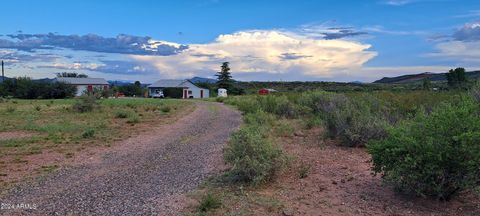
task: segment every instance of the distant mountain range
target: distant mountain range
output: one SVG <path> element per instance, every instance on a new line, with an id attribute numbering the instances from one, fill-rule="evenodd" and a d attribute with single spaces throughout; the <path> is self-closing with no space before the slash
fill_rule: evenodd
<path id="1" fill-rule="evenodd" d="M 425 72 L 425 73 L 406 75 L 399 76 L 395 77 L 385 77 L 379 80 L 374 81 L 373 83 L 390 84 L 403 84 L 419 82 L 426 78 L 430 80 L 431 81 L 446 81 L 446 73 L 437 73 Z M 480 71 L 474 71 L 470 72 L 466 72 L 467 77 L 470 79 L 480 79 Z"/>

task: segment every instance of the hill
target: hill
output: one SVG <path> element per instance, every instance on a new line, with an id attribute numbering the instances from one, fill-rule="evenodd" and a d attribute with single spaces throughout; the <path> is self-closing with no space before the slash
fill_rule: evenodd
<path id="1" fill-rule="evenodd" d="M 217 82 L 217 80 L 215 79 L 206 78 L 198 77 L 194 77 L 190 79 L 189 80 L 193 83 L 206 83 L 213 84 Z"/>
<path id="2" fill-rule="evenodd" d="M 379 80 L 373 82 L 373 83 L 390 84 L 402 84 L 420 82 L 424 79 L 426 78 L 432 81 L 446 81 L 446 73 L 434 73 L 426 72 L 424 73 L 408 75 L 404 75 L 395 77 L 385 77 Z M 466 72 L 467 77 L 470 79 L 479 79 L 480 77 L 480 71 L 473 71 L 471 72 Z"/>

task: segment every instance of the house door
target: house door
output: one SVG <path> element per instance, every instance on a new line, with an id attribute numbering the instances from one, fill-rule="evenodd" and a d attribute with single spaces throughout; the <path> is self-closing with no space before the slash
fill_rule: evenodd
<path id="1" fill-rule="evenodd" d="M 200 90 L 200 98 L 203 98 L 203 90 Z"/>
<path id="2" fill-rule="evenodd" d="M 93 86 L 92 85 L 88 85 L 87 88 L 88 93 L 89 92 L 93 92 Z"/>
<path id="3" fill-rule="evenodd" d="M 186 98 L 188 98 L 188 92 L 185 88 L 184 90 L 184 94 L 183 92 L 184 98 L 183 96 L 184 100 Z"/>

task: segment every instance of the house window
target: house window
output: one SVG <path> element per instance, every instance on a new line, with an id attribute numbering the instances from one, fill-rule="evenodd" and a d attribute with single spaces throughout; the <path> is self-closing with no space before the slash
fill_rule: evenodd
<path id="1" fill-rule="evenodd" d="M 193 93 L 192 92 L 190 89 L 188 92 L 189 95 Z"/>

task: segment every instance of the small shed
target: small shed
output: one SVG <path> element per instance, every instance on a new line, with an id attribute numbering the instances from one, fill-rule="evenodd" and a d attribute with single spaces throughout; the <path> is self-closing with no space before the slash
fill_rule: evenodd
<path id="1" fill-rule="evenodd" d="M 86 78 L 66 77 L 59 77 L 55 79 L 55 81 L 60 82 L 67 83 L 65 84 L 76 86 L 77 90 L 75 94 L 76 96 L 80 96 L 87 92 L 93 92 L 94 89 L 102 90 L 106 90 L 109 88 L 109 84 L 105 79 L 101 78 Z"/>
<path id="2" fill-rule="evenodd" d="M 219 88 L 218 91 L 217 97 L 227 97 L 227 90 L 223 88 Z"/>

